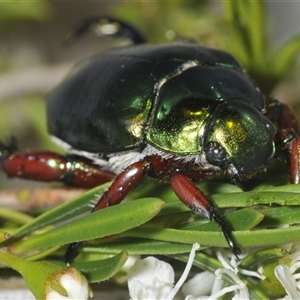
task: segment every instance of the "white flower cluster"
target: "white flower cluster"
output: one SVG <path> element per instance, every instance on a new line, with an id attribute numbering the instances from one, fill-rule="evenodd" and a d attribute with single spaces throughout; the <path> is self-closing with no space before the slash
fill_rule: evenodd
<path id="1" fill-rule="evenodd" d="M 216 270 L 214 274 L 206 271 L 198 274 L 193 278 L 186 283 L 182 288 L 182 292 L 186 296 L 185 300 L 198 300 L 207 299 L 211 300 L 216 299 L 228 293 L 234 292 L 233 299 L 249 299 L 248 289 L 245 282 L 241 280 L 238 276 L 239 272 L 243 271 L 238 268 L 238 263 L 236 257 L 229 251 L 223 250 L 221 251 L 217 251 L 218 260 L 222 263 L 223 267 Z M 230 286 L 224 287 L 224 283 L 222 279 L 223 274 L 227 274 L 231 278 L 234 283 Z"/>
<path id="2" fill-rule="evenodd" d="M 194 244 L 191 251 L 187 265 L 181 277 L 174 287 L 174 271 L 171 265 L 154 257 L 148 257 L 142 260 L 138 260 L 129 271 L 128 276 L 128 283 L 129 293 L 132 300 L 152 299 L 161 300 L 172 300 L 179 290 L 186 279 L 192 266 L 196 250 L 199 249 L 199 244 Z"/>
<path id="3" fill-rule="evenodd" d="M 170 264 L 153 257 L 148 257 L 142 260 L 138 260 L 133 267 L 129 270 L 128 277 L 128 286 L 131 299 L 134 300 L 153 299 L 160 300 L 172 300 L 180 289 L 185 296 L 185 300 L 215 299 L 227 293 L 232 292 L 236 293 L 233 299 L 249 299 L 249 294 L 246 284 L 237 276 L 237 272 L 232 265 L 237 265 L 236 261 L 230 262 L 226 261 L 220 251 L 218 256 L 224 267 L 224 268 L 216 270 L 215 275 L 208 272 L 202 272 L 184 284 L 187 277 L 192 266 L 196 251 L 199 247 L 199 244 L 194 244 L 191 251 L 187 265 L 181 277 L 174 287 L 174 271 Z M 235 283 L 231 286 L 223 288 L 223 282 L 221 278 L 224 273 L 230 276 Z M 209 294 L 212 296 L 200 296 Z"/>
<path id="4" fill-rule="evenodd" d="M 153 257 L 148 257 L 142 260 L 138 260 L 128 273 L 128 284 L 131 300 L 142 300 L 146 299 L 167 300 L 173 300 L 180 289 L 186 300 L 198 300 L 207 299 L 211 300 L 216 299 L 228 293 L 233 293 L 232 299 L 250 299 L 248 288 L 245 282 L 239 278 L 238 274 L 255 277 L 261 280 L 265 279 L 262 267 L 256 271 L 258 272 L 241 269 L 238 265 L 239 263 L 234 255 L 230 251 L 224 250 L 217 251 L 217 258 L 222 264 L 224 268 L 217 269 L 214 274 L 207 271 L 201 272 L 185 283 L 184 283 L 192 266 L 196 251 L 199 247 L 199 244 L 194 244 L 190 254 L 188 262 L 183 274 L 174 287 L 174 271 L 170 264 Z M 281 300 L 285 300 L 300 299 L 300 274 L 296 273 L 300 266 L 300 242 L 294 244 L 290 252 L 291 254 L 284 258 L 289 265 L 284 264 L 278 265 L 275 269 L 275 275 L 284 288 L 287 294 Z M 222 277 L 225 274 L 230 277 L 234 284 L 225 287 Z"/>
<path id="5" fill-rule="evenodd" d="M 288 261 L 290 260 L 290 266 L 283 264 L 278 265 L 275 269 L 275 275 L 280 282 L 284 287 L 287 294 L 283 299 L 287 300 L 292 299 L 300 299 L 300 274 L 295 272 L 300 268 L 300 242 L 293 244 L 289 255 L 285 257 L 285 260 Z"/>

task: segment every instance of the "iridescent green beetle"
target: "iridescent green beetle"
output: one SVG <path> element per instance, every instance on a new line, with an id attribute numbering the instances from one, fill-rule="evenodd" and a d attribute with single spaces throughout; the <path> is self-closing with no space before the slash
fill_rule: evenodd
<path id="1" fill-rule="evenodd" d="M 173 155 L 185 160 L 194 160 L 204 166 L 226 169 L 232 175 L 247 175 L 264 168 L 275 152 L 273 124 L 262 113 L 266 105 L 262 94 L 233 57 L 224 52 L 207 48 L 191 43 L 183 44 L 143 45 L 113 50 L 96 56 L 80 65 L 51 95 L 48 102 L 48 121 L 50 133 L 75 149 L 102 156 L 127 152 L 134 153 L 135 158 L 145 150 L 149 153 L 163 152 L 167 155 Z M 220 162 L 219 154 L 224 156 Z"/>
<path id="2" fill-rule="evenodd" d="M 34 153 L 31 157 L 8 153 L 11 146 L 6 147 L 1 162 L 4 171 L 13 176 L 19 176 L 15 170 L 20 164 L 23 168 L 22 177 L 43 180 L 60 180 L 72 185 L 90 187 L 114 179 L 112 185 L 100 198 L 93 211 L 120 203 L 133 187 L 137 185 L 144 175 L 168 181 L 182 202 L 195 212 L 218 222 L 230 247 L 236 256 L 240 252 L 229 225 L 218 213 L 213 203 L 195 185 L 192 181 L 207 179 L 224 171 L 236 184 L 264 169 L 276 153 L 277 146 L 287 145 L 283 150 L 286 156 L 291 158 L 291 181 L 299 183 L 299 150 L 298 125 L 289 108 L 272 98 L 265 98 L 237 61 L 228 53 L 203 47 L 191 42 L 156 45 L 147 45 L 142 35 L 135 28 L 116 20 L 107 18 L 89 20 L 72 32 L 68 38 L 74 38 L 90 29 L 96 29 L 97 33 L 126 35 L 135 45 L 111 50 L 91 58 L 78 65 L 73 71 L 50 95 L 47 105 L 49 132 L 71 154 L 66 157 L 51 153 Z M 65 259 L 69 262 L 76 256 L 79 242 L 69 246 Z M 44 174 L 34 170 L 34 163 L 43 167 Z"/>

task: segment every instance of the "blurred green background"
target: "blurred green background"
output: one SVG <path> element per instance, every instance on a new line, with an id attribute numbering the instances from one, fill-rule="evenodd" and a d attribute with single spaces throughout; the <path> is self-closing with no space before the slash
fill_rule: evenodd
<path id="1" fill-rule="evenodd" d="M 223 49 L 234 54 L 245 67 L 258 84 L 264 93 L 274 96 L 284 102 L 290 103 L 298 113 L 300 101 L 299 49 L 299 35 L 300 27 L 297 19 L 292 18 L 293 13 L 297 16 L 300 12 L 300 4 L 289 2 L 262 2 L 246 1 L 242 2 L 188 1 L 167 2 L 161 1 L 130 1 L 90 2 L 76 1 L 70 2 L 52 1 L 24 2 L 23 1 L 0 2 L 0 139 L 5 141 L 12 135 L 17 137 L 20 151 L 31 151 L 43 149 L 62 151 L 54 145 L 47 134 L 45 112 L 45 102 L 48 94 L 64 77 L 75 63 L 88 56 L 108 48 L 117 46 L 121 41 L 111 37 L 97 38 L 92 33 L 80 39 L 70 47 L 63 47 L 62 42 L 67 32 L 83 19 L 93 16 L 109 15 L 130 22 L 142 30 L 152 43 L 171 42 L 174 36 L 190 39 L 211 47 Z M 20 185 L 27 186 L 33 184 L 20 180 L 7 180 L 5 175 L 0 174 L 0 188 L 5 189 Z M 290 40 L 296 34 L 295 39 Z"/>

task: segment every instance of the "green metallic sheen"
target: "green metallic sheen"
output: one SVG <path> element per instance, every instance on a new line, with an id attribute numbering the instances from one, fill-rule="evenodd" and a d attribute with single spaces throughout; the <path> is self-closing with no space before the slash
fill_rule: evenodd
<path id="1" fill-rule="evenodd" d="M 75 149 L 100 154 L 111 154 L 135 149 L 139 150 L 150 144 L 156 148 L 166 152 L 180 155 L 199 154 L 204 150 L 201 141 L 206 129 L 206 124 L 211 118 L 218 103 L 235 99 L 246 102 L 261 112 L 264 107 L 264 99 L 261 93 L 245 73 L 243 69 L 233 57 L 225 52 L 204 47 L 191 43 L 182 44 L 144 45 L 115 49 L 96 56 L 78 65 L 74 70 L 51 94 L 47 103 L 48 124 L 49 132 Z"/>
<path id="2" fill-rule="evenodd" d="M 128 60 L 108 54 L 98 56 L 77 67 L 50 96 L 48 103 L 48 126 L 50 132 L 76 149 L 95 153 L 99 152 L 110 153 L 121 151 L 139 146 L 144 140 L 143 131 L 148 118 L 152 103 L 151 99 L 155 82 L 149 73 L 151 62 L 141 59 Z M 136 72 L 131 76 L 126 75 L 132 71 Z M 111 69 L 115 72 L 106 71 Z"/>
<path id="3" fill-rule="evenodd" d="M 157 104 L 155 109 L 152 113 L 153 117 L 152 121 L 147 133 L 147 142 L 164 151 L 179 154 L 196 154 L 202 152 L 204 144 L 200 143 L 201 137 L 205 134 L 206 122 L 214 112 L 216 107 L 220 102 L 236 100 L 243 101 L 249 104 L 250 108 L 255 105 L 257 113 L 261 115 L 261 99 L 257 95 L 257 90 L 253 87 L 253 83 L 244 73 L 239 70 L 215 66 L 203 66 L 199 65 L 190 68 L 179 74 L 171 78 L 163 84 L 159 92 Z"/>
<path id="4" fill-rule="evenodd" d="M 232 100 L 220 104 L 215 110 L 212 117 L 206 125 L 205 130 L 205 134 L 203 135 L 202 144 L 205 145 L 209 142 L 217 142 L 225 149 L 228 154 L 228 162 L 232 164 L 243 174 L 247 174 L 250 170 L 253 172 L 262 168 L 266 163 L 266 157 L 273 157 L 275 150 L 275 145 L 273 141 L 274 131 L 272 123 L 261 114 L 257 109 L 245 102 L 236 100 Z"/>

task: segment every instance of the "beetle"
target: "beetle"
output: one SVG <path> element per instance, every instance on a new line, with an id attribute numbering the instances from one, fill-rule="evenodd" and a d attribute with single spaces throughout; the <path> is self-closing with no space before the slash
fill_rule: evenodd
<path id="1" fill-rule="evenodd" d="M 14 142 L 0 144 L 0 169 L 10 176 L 47 181 L 61 181 L 69 185 L 88 188 L 113 180 L 112 184 L 99 199 L 92 212 L 121 202 L 145 175 L 160 180 L 168 181 L 179 199 L 195 213 L 216 221 L 220 226 L 229 246 L 237 257 L 241 251 L 229 226 L 212 201 L 195 185 L 194 181 L 205 180 L 225 172 L 234 184 L 238 185 L 266 168 L 274 157 L 282 156 L 289 161 L 291 182 L 298 183 L 300 171 L 299 162 L 300 143 L 298 126 L 295 116 L 288 106 L 271 97 L 265 97 L 235 58 L 226 52 L 205 47 L 192 42 L 181 42 L 155 45 L 147 44 L 145 37 L 134 27 L 114 18 L 90 18 L 68 34 L 69 43 L 91 29 L 101 35 L 113 34 L 128 38 L 133 45 L 109 50 L 88 59 L 77 65 L 67 77 L 50 95 L 47 102 L 47 112 L 49 133 L 69 153 L 65 156 L 50 152 L 18 153 Z M 65 256 L 66 262 L 71 262 L 77 254 L 80 243 L 70 244 Z"/>

